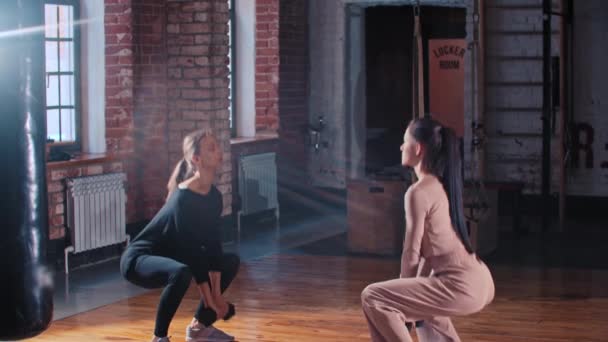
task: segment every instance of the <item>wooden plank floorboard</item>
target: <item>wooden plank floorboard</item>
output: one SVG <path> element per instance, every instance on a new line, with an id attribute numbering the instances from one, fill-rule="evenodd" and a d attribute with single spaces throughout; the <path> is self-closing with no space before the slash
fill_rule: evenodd
<path id="1" fill-rule="evenodd" d="M 220 322 L 217 326 L 238 337 L 238 341 L 369 341 L 367 326 L 360 307 L 360 293 L 367 284 L 389 279 L 398 273 L 398 260 L 364 258 L 297 255 L 276 255 L 245 263 L 226 296 L 237 304 L 237 316 L 229 322 Z M 495 278 L 497 295 L 495 301 L 482 312 L 471 316 L 455 318 L 454 322 L 463 341 L 495 342 L 500 341 L 525 342 L 608 341 L 608 271 L 563 269 L 540 269 L 497 266 L 491 268 Z M 160 290 L 155 290 L 146 294 L 54 322 L 48 330 L 32 341 L 77 342 L 110 341 L 149 341 L 152 333 L 156 306 Z M 198 293 L 191 287 L 171 326 L 172 341 L 184 341 L 186 328 L 198 303 Z"/>

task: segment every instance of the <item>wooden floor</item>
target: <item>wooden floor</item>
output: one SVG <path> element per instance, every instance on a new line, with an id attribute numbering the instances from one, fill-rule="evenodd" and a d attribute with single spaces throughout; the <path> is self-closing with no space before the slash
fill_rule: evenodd
<path id="1" fill-rule="evenodd" d="M 367 327 L 360 308 L 360 292 L 367 284 L 391 278 L 398 272 L 398 261 L 383 259 L 297 255 L 276 255 L 245 263 L 227 296 L 237 304 L 237 316 L 228 323 L 218 323 L 219 327 L 236 336 L 241 341 L 369 341 Z M 608 341 L 608 271 L 517 268 L 491 267 L 496 282 L 497 296 L 494 302 L 480 314 L 453 320 L 463 341 L 506 341 L 517 342 L 582 341 Z M 32 341 L 76 341 L 80 342 L 105 341 L 149 341 L 152 334 L 155 310 L 159 291 L 153 291 L 147 294 L 54 322 L 50 328 Z M 185 329 L 197 304 L 197 294 L 192 287 L 171 326 L 172 341 L 184 341 Z"/>

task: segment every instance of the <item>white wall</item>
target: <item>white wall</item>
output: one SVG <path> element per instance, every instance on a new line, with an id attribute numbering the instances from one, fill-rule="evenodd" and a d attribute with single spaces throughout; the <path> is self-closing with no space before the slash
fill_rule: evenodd
<path id="1" fill-rule="evenodd" d="M 236 49 L 232 51 L 236 52 L 236 78 L 234 86 L 236 87 L 236 129 L 238 137 L 255 137 L 255 118 L 256 114 L 255 99 L 255 77 L 256 67 L 255 63 L 256 53 L 255 49 L 256 19 L 256 0 L 235 0 Z"/>
<path id="2" fill-rule="evenodd" d="M 592 129 L 594 134 L 591 148 L 593 155 L 593 163 L 591 169 L 585 166 L 586 160 L 589 156 L 583 150 L 579 150 L 579 167 L 568 169 L 567 193 L 572 195 L 595 196 L 608 196 L 608 67 L 606 67 L 606 57 L 608 53 L 608 1 L 603 0 L 574 1 L 573 74 L 573 110 L 574 121 L 580 124 L 585 124 Z M 580 143 L 587 144 L 589 136 L 580 133 Z"/>
<path id="3" fill-rule="evenodd" d="M 102 153 L 106 152 L 105 129 L 105 41 L 104 16 L 104 1 L 90 1 L 82 0 L 81 5 L 81 52 L 81 85 L 82 103 L 81 124 L 82 132 L 81 136 L 83 153 Z"/>

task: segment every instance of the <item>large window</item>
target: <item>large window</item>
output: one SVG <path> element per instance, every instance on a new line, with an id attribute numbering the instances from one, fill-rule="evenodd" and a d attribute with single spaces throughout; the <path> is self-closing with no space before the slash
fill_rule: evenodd
<path id="1" fill-rule="evenodd" d="M 61 0 L 45 1 L 45 23 L 46 101 L 47 140 L 56 144 L 78 148 L 80 140 L 80 130 L 79 67 L 79 33 L 75 25 L 78 19 L 79 8 L 77 1 Z"/>

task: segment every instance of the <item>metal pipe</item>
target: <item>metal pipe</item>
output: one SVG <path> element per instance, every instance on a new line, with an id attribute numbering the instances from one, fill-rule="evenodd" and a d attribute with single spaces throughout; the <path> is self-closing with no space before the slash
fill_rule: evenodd
<path id="1" fill-rule="evenodd" d="M 482 181 L 485 180 L 485 150 L 483 144 L 485 127 L 484 123 L 485 119 L 485 44 L 485 7 L 484 0 L 478 0 L 478 31 L 477 42 L 478 46 L 477 53 L 477 82 L 478 86 L 477 107 L 476 111 L 477 113 L 477 121 L 482 133 L 482 144 L 478 147 L 479 155 L 478 162 L 479 176 Z"/>
<path id="2" fill-rule="evenodd" d="M 565 160 L 566 156 L 565 149 L 566 119 L 568 108 L 567 88 L 568 84 L 566 67 L 569 60 L 568 52 L 568 24 L 569 18 L 568 14 L 570 9 L 566 7 L 566 0 L 560 0 L 560 9 L 563 15 L 560 18 L 560 55 L 561 59 L 560 68 L 560 95 L 559 136 L 559 159 L 560 163 L 559 170 L 560 177 L 559 182 L 559 230 L 564 232 L 565 228 L 566 212 L 565 214 L 566 204 L 566 169 Z"/>
<path id="3" fill-rule="evenodd" d="M 543 94 L 543 104 L 542 127 L 543 138 L 542 139 L 542 179 L 541 190 L 543 206 L 542 211 L 542 232 L 548 231 L 550 224 L 551 199 L 550 195 L 551 145 L 551 126 L 550 122 L 551 116 L 551 0 L 543 0 Z"/>

